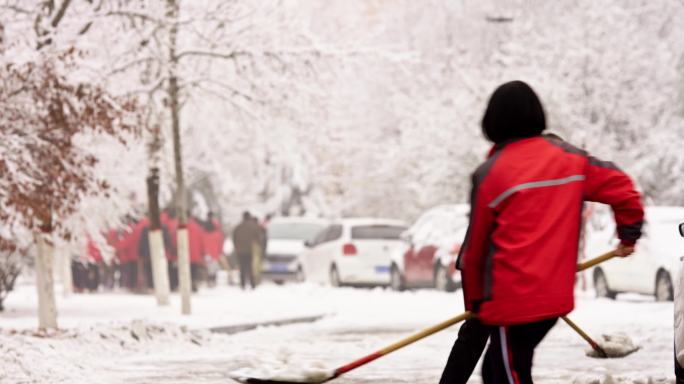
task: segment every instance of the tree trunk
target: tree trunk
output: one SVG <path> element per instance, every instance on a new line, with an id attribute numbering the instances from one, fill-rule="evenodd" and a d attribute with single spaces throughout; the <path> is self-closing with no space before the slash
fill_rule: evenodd
<path id="1" fill-rule="evenodd" d="M 173 136 L 175 168 L 177 181 L 177 203 L 179 226 L 177 235 L 178 257 L 179 288 L 182 299 L 182 314 L 191 314 L 190 298 L 192 285 L 190 272 L 189 245 L 187 229 L 187 206 L 182 163 L 182 151 L 180 135 L 180 115 L 179 90 L 177 74 L 178 66 L 178 57 L 176 52 L 178 31 L 179 5 L 179 0 L 167 0 L 167 18 L 171 22 L 169 48 L 169 82 L 168 86 L 169 106 L 171 117 Z"/>
<path id="2" fill-rule="evenodd" d="M 170 290 L 167 261 L 165 255 L 165 251 L 163 239 L 163 234 L 161 229 L 156 229 L 149 232 L 150 253 L 153 272 L 153 282 L 155 290 L 155 294 L 158 306 L 164 306 L 169 304 L 169 298 Z"/>
<path id="3" fill-rule="evenodd" d="M 192 282 L 191 277 L 189 251 L 189 241 L 187 227 L 179 227 L 177 234 L 178 250 L 178 264 L 179 284 L 179 288 L 181 295 L 182 303 L 181 310 L 182 308 L 182 313 L 187 315 L 191 313 L 191 304 L 190 299 Z"/>
<path id="4" fill-rule="evenodd" d="M 163 236 L 160 219 L 160 212 L 158 200 L 159 182 L 159 172 L 157 168 L 153 168 L 150 175 L 147 180 L 149 210 L 150 224 L 150 229 L 148 233 L 148 237 L 154 289 L 158 306 L 164 306 L 169 304 L 169 292 L 170 292 L 167 261 L 165 255 Z"/>
<path id="5" fill-rule="evenodd" d="M 54 288 L 53 269 L 53 248 L 50 242 L 50 236 L 51 232 L 36 233 L 37 251 L 36 269 L 38 300 L 39 324 L 39 329 L 43 330 L 48 329 L 57 329 L 57 313 Z"/>

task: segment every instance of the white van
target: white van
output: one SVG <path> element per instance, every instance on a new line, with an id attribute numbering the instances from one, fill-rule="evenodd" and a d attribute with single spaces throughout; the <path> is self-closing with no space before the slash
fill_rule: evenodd
<path id="1" fill-rule="evenodd" d="M 679 268 L 680 259 L 684 254 L 684 241 L 678 233 L 678 224 L 684 221 L 684 207 L 674 207 L 660 206 L 658 207 L 646 207 L 646 215 L 642 239 L 638 242 L 635 254 L 625 258 L 617 258 L 603 263 L 594 268 L 592 274 L 595 289 L 598 297 L 615 298 L 617 293 L 629 292 L 654 295 L 657 301 L 673 301 L 673 282 Z M 604 253 L 616 247 L 619 241 L 616 236 L 615 225 L 611 211 L 603 207 L 589 221 L 587 227 L 587 255 L 592 256 Z"/>
<path id="2" fill-rule="evenodd" d="M 300 282 L 304 280 L 303 268 L 301 263 L 300 256 L 304 248 L 305 241 L 315 236 L 326 228 L 330 222 L 324 219 L 295 217 L 277 217 L 272 220 L 268 226 L 267 231 L 268 242 L 266 255 L 262 263 L 262 278 L 279 283 L 287 281 L 295 281 Z"/>

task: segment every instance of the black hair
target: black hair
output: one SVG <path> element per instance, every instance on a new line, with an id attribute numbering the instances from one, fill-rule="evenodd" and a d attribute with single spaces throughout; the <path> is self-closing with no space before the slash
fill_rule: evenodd
<path id="1" fill-rule="evenodd" d="M 487 139 L 497 144 L 513 139 L 531 137 L 540 135 L 546 128 L 546 122 L 544 110 L 540 100 L 532 88 L 523 81 L 512 81 L 499 86 L 490 97 L 482 122 L 482 130 Z"/>

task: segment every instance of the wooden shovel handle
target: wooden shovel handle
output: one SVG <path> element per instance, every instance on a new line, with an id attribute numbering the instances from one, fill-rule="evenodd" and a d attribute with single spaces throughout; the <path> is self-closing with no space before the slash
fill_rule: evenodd
<path id="1" fill-rule="evenodd" d="M 607 354 L 604 349 L 585 332 L 578 326 L 566 316 L 561 316 L 561 319 L 565 322 L 589 344 L 596 352 L 600 357 L 607 358 Z"/>
<path id="2" fill-rule="evenodd" d="M 609 260 L 617 256 L 616 250 L 614 250 L 597 257 L 578 264 L 577 267 L 577 271 L 582 271 L 590 268 L 605 261 Z"/>
<path id="3" fill-rule="evenodd" d="M 474 315 L 469 310 L 463 313 L 450 319 L 419 332 L 373 353 L 339 368 L 335 372 L 333 376 L 323 382 L 329 381 L 341 375 L 395 351 L 422 339 L 452 326 L 467 319 L 474 317 Z"/>

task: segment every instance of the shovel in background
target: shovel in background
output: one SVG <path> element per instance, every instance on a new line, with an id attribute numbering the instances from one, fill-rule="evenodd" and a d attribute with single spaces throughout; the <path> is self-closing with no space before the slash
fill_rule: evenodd
<path id="1" fill-rule="evenodd" d="M 621 358 L 635 352 L 639 349 L 626 334 L 612 335 L 602 335 L 600 344 L 593 339 L 576 324 L 566 316 L 561 316 L 561 319 L 565 322 L 589 344 L 593 350 L 591 353 L 587 353 L 587 356 L 599 358 Z M 598 257 L 578 264 L 577 270 L 581 271 L 585 270 L 610 259 L 617 256 L 615 250 Z"/>
<path id="2" fill-rule="evenodd" d="M 471 312 L 467 311 L 441 323 L 426 329 L 378 351 L 345 365 L 340 367 L 329 373 L 317 373 L 298 378 L 261 378 L 238 376 L 230 377 L 235 381 L 246 384 L 320 384 L 328 382 L 346 373 L 369 363 L 377 359 L 420 340 L 443 330 L 474 316 Z M 617 256 L 616 251 L 612 251 L 593 259 L 578 264 L 578 271 L 584 270 Z"/>
<path id="3" fill-rule="evenodd" d="M 601 342 L 597 342 L 566 316 L 560 317 L 564 321 L 576 332 L 590 344 L 592 351 L 588 352 L 586 356 L 598 358 L 621 358 L 635 352 L 639 349 L 626 334 L 606 335 L 602 335 Z"/>

